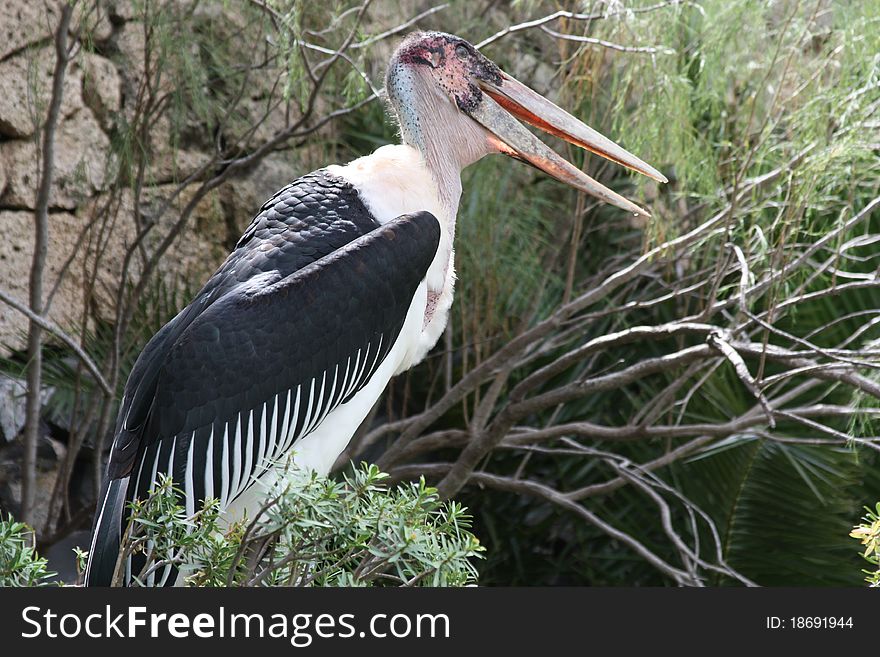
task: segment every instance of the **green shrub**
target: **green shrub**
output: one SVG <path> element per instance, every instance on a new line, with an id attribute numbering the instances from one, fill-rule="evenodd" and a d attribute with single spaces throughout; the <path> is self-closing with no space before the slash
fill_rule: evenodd
<path id="1" fill-rule="evenodd" d="M 864 559 L 874 566 L 874 570 L 863 570 L 867 575 L 865 579 L 872 587 L 880 587 L 880 502 L 877 502 L 875 512 L 865 506 L 866 513 L 861 524 L 857 525 L 850 534 L 851 537 L 860 540 L 865 547 L 863 554 Z"/>
<path id="2" fill-rule="evenodd" d="M 11 515 L 4 517 L 0 512 L 0 586 L 7 587 L 46 586 L 50 584 L 47 580 L 57 574 L 47 570 L 47 562 L 45 558 L 39 557 L 33 544 L 33 530 L 23 523 L 14 521 Z"/>
<path id="3" fill-rule="evenodd" d="M 135 502 L 124 545 L 124 555 L 139 554 L 145 556 L 133 577 L 135 586 L 148 582 L 150 575 L 159 578 L 168 564 L 182 565 L 187 584 L 197 586 L 378 586 L 461 586 L 475 583 L 478 575 L 470 560 L 484 550 L 470 530 L 470 516 L 456 502 L 441 502 L 434 488 L 427 487 L 423 479 L 389 488 L 382 481 L 388 476 L 366 463 L 338 481 L 303 472 L 295 472 L 283 490 L 272 491 L 257 517 L 224 527 L 216 500 L 210 500 L 192 517 L 188 517 L 178 492 L 165 477 L 146 501 Z M 121 581 L 121 567 L 115 580 Z"/>

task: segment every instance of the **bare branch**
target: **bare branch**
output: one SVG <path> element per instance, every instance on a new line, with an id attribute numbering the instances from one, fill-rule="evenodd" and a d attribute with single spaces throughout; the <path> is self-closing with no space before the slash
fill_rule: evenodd
<path id="1" fill-rule="evenodd" d="M 26 316 L 44 330 L 56 336 L 73 351 L 107 395 L 115 394 L 107 381 L 92 358 L 83 350 L 75 339 L 66 333 L 50 320 L 38 315 L 22 303 L 18 301 L 4 291 L 0 289 L 0 300 Z"/>
<path id="2" fill-rule="evenodd" d="M 667 0 L 667 1 L 644 7 L 634 8 L 622 8 L 601 13 L 583 14 L 560 10 L 541 18 L 506 27 L 500 31 L 477 44 L 477 49 L 481 49 L 513 33 L 544 26 L 548 23 L 561 19 L 589 22 L 624 15 L 634 15 L 652 12 L 672 6 L 693 6 L 702 9 L 696 3 L 679 0 Z"/>
<path id="3" fill-rule="evenodd" d="M 766 399 L 750 373 L 747 366 L 742 358 L 738 353 L 731 345 L 719 329 L 710 333 L 708 337 L 708 342 L 716 349 L 731 363 L 737 375 L 750 391 L 758 400 L 765 411 L 770 428 L 775 428 L 775 423 L 772 411 Z"/>
<path id="4" fill-rule="evenodd" d="M 631 53 L 673 55 L 677 53 L 672 49 L 660 46 L 626 46 L 600 39 L 591 37 L 574 35 L 557 32 L 545 26 L 541 26 L 541 30 L 549 35 L 559 39 L 598 46 L 621 52 Z"/>

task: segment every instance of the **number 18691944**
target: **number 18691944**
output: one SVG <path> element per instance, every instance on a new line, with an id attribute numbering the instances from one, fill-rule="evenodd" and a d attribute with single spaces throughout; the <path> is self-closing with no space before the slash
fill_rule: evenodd
<path id="1" fill-rule="evenodd" d="M 788 617 L 768 616 L 766 619 L 766 629 L 853 629 L 854 625 L 853 618 L 845 616 L 794 616 Z"/>

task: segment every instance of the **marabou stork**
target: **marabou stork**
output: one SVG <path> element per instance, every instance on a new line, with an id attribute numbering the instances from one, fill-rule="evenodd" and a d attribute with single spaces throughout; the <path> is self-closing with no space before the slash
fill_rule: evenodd
<path id="1" fill-rule="evenodd" d="M 152 338 L 138 359 L 125 386 L 102 496 L 98 502 L 85 580 L 87 585 L 107 585 L 111 582 L 128 513 L 127 502 L 145 497 L 160 473 L 171 474 L 191 514 L 206 497 L 219 499 L 225 518 L 232 520 L 258 507 L 266 487 L 254 485 L 278 477 L 278 464 L 293 454 L 294 463 L 326 475 L 392 377 L 422 360 L 445 329 L 455 281 L 453 239 L 463 169 L 488 154 L 501 153 L 526 162 L 565 183 L 634 214 L 647 215 L 644 210 L 590 178 L 537 139 L 518 119 L 659 181 L 667 181 L 662 174 L 510 76 L 463 39 L 443 32 L 410 34 L 393 53 L 386 75 L 387 96 L 400 127 L 402 145 L 387 145 L 344 166 L 333 165 L 303 176 L 279 191 L 264 204 L 231 253 L 190 304 Z M 162 586 L 176 581 L 170 568 L 146 583 Z"/>

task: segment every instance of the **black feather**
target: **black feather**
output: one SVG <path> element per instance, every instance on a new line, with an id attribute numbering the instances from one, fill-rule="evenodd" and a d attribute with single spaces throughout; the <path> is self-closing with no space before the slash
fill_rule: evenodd
<path id="1" fill-rule="evenodd" d="M 271 428 L 276 399 L 280 409 L 274 428 L 279 435 L 288 392 L 299 387 L 306 395 L 313 381 L 319 414 L 305 423 L 305 404 L 292 421 L 294 442 L 367 383 L 396 341 L 415 293 L 435 255 L 440 237 L 439 222 L 427 211 L 406 215 L 379 226 L 350 184 L 321 170 L 290 184 L 265 203 L 228 258 L 187 308 L 156 334 L 141 354 L 127 383 L 108 469 L 109 480 L 126 480 L 124 496 L 117 485 L 111 488 L 115 528 L 95 527 L 103 565 L 118 553 L 120 523 L 126 522 L 125 500 L 146 497 L 156 474 L 167 472 L 170 459 L 174 485 L 183 488 L 187 480 L 187 461 L 192 440 L 191 494 L 200 502 L 206 494 L 206 469 L 214 479 L 213 496 L 217 498 L 223 471 L 223 433 L 240 418 L 242 425 L 241 482 L 260 475 L 260 426 Z M 331 392 L 335 369 L 355 360 L 360 349 L 362 373 L 344 399 L 342 390 Z M 93 569 L 88 585 L 108 583 L 105 567 Z M 231 428 L 225 449 L 232 464 L 235 431 Z M 245 442 L 250 417 L 255 431 L 253 443 Z M 213 430 L 213 455 L 207 457 Z"/>

